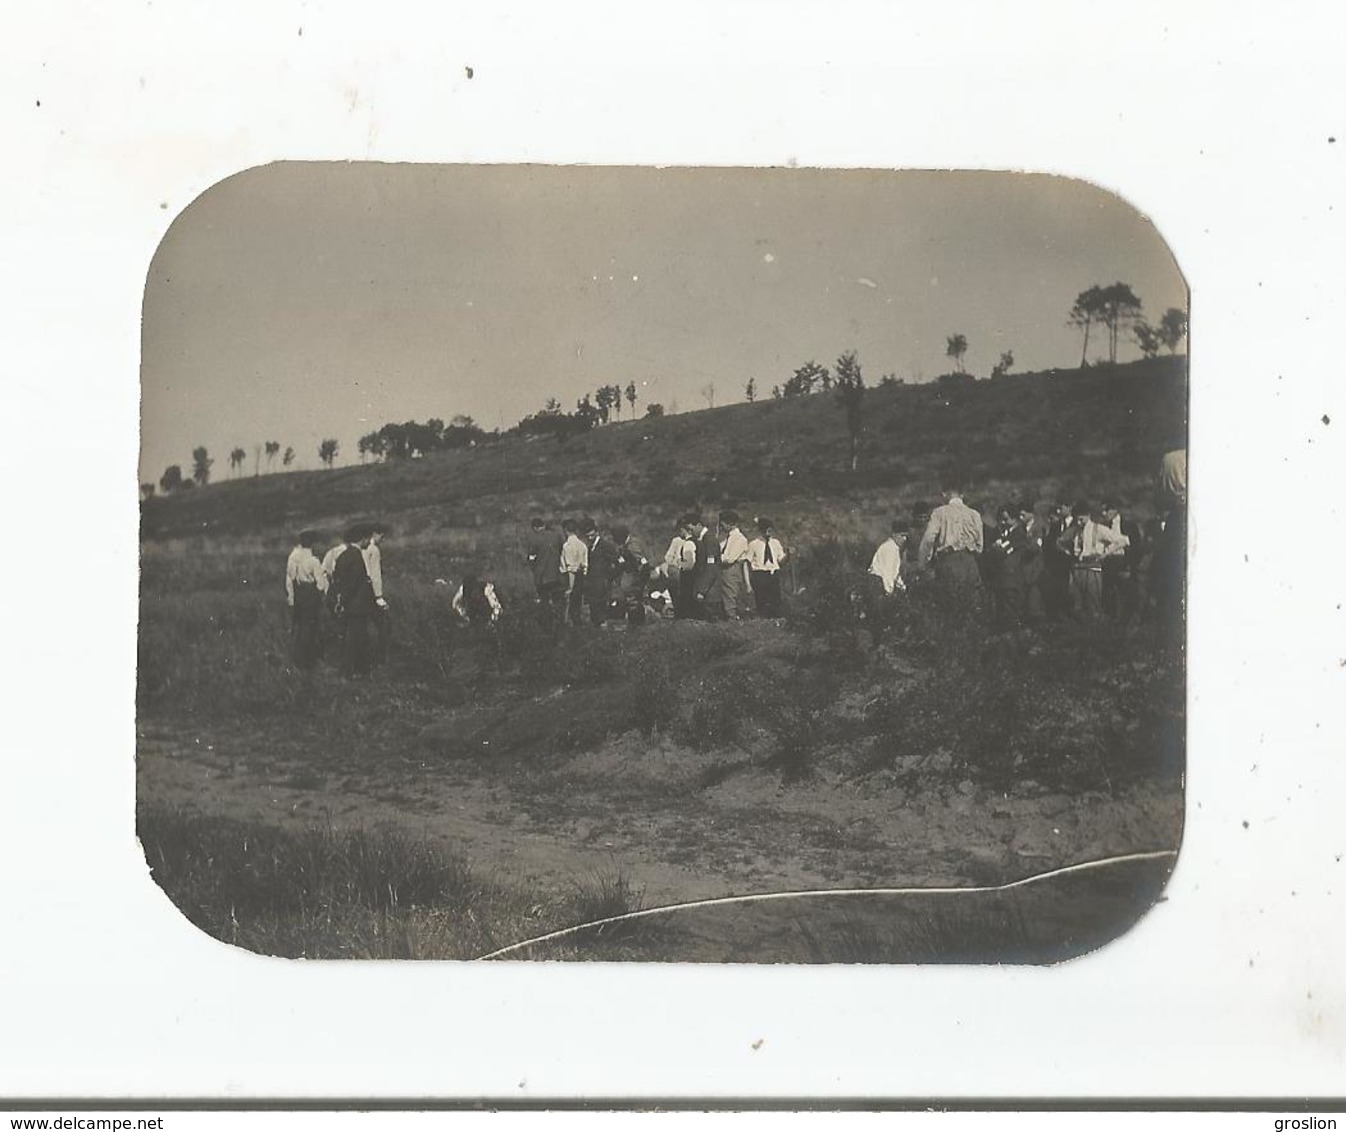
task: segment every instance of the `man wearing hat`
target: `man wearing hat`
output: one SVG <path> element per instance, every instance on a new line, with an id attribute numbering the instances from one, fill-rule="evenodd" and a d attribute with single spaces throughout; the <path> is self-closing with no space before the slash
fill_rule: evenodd
<path id="1" fill-rule="evenodd" d="M 334 607 L 344 627 L 339 670 L 346 676 L 364 675 L 370 667 L 370 622 L 377 609 L 364 553 L 370 543 L 372 532 L 368 526 L 351 527 L 346 536 L 345 547 L 336 558 L 331 586 L 335 594 Z"/>
<path id="2" fill-rule="evenodd" d="M 563 594 L 561 552 L 565 537 L 561 532 L 551 530 L 542 516 L 533 516 L 526 544 L 526 557 L 535 588 L 536 601 L 547 606 L 556 606 Z"/>
<path id="3" fill-rule="evenodd" d="M 591 624 L 600 627 L 607 621 L 612 601 L 611 587 L 616 573 L 618 556 L 617 549 L 606 529 L 600 530 L 593 518 L 585 518 L 581 523 L 581 531 L 587 550 L 587 568 L 583 583 L 584 599 L 588 605 Z"/>
<path id="4" fill-rule="evenodd" d="M 300 533 L 297 544 L 290 553 L 286 569 L 286 586 L 287 604 L 291 611 L 295 663 L 302 668 L 312 668 L 317 661 L 320 650 L 320 621 L 323 597 L 328 587 L 327 577 L 313 549 L 317 539 L 316 531 L 306 530 Z"/>

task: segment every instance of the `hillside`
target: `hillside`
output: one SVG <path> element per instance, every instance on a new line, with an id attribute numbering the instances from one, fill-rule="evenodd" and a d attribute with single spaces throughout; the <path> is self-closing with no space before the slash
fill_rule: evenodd
<path id="1" fill-rule="evenodd" d="M 151 500 L 143 508 L 143 535 L 148 539 L 204 534 L 278 536 L 299 525 L 335 527 L 354 516 L 378 515 L 417 531 L 479 526 L 526 519 L 530 513 L 614 515 L 652 512 L 669 517 L 688 504 L 761 508 L 803 516 L 833 502 L 859 515 L 888 513 L 934 495 L 943 475 L 961 475 L 973 501 L 1112 494 L 1139 514 L 1148 512 L 1150 482 L 1160 454 L 1186 436 L 1186 357 L 1175 357 L 1083 370 L 1059 370 L 957 384 L 931 383 L 868 389 L 857 474 L 845 470 L 847 447 L 844 413 L 831 395 L 738 404 L 655 419 L 616 422 L 569 441 L 512 437 L 471 450 L 435 453 L 424 459 L 220 481 L 203 489 Z"/>

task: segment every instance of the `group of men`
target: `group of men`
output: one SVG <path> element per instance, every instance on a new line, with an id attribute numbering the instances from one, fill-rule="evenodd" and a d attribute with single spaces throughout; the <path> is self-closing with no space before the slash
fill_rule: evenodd
<path id="1" fill-rule="evenodd" d="M 743 532 L 739 515 L 728 509 L 719 513 L 717 529 L 712 530 L 695 513 L 681 516 L 662 560 L 649 559 L 625 525 L 600 526 L 593 518 L 567 519 L 554 531 L 542 517 L 533 517 L 526 553 L 538 601 L 560 611 L 567 624 L 589 623 L 598 626 L 617 621 L 642 624 L 650 608 L 664 606 L 675 619 L 739 620 L 748 612 L 751 593 L 758 616 L 772 618 L 784 614 L 780 572 L 787 555 L 769 519 L 758 519 L 751 539 Z"/>
<path id="2" fill-rule="evenodd" d="M 324 609 L 337 645 L 337 666 L 344 676 L 361 676 L 387 660 L 392 621 L 384 592 L 381 545 L 388 529 L 384 523 L 370 522 L 351 526 L 338 544 L 330 548 L 321 560 L 317 557 L 318 531 L 302 530 L 287 562 L 285 583 L 296 665 L 311 669 L 322 656 Z M 491 581 L 481 574 L 467 573 L 451 599 L 451 609 L 462 622 L 476 625 L 496 623 L 503 609 Z M 448 585 L 444 579 L 435 579 L 436 585 Z"/>
<path id="3" fill-rule="evenodd" d="M 1030 621 L 1109 618 L 1127 625 L 1153 612 L 1169 624 L 1181 624 L 1186 527 L 1186 451 L 1165 455 L 1160 474 L 1161 517 L 1140 524 L 1124 517 L 1115 502 L 1057 504 L 1043 517 L 1034 503 L 1010 503 L 999 508 L 992 525 L 953 488 L 939 507 L 915 504 L 910 520 L 898 519 L 871 559 L 866 609 L 878 638 L 895 622 L 902 596 L 911 588 L 932 585 L 937 602 L 949 617 L 974 619 L 988 613 L 996 627 L 1010 631 Z M 769 518 L 757 518 L 749 538 L 736 511 L 724 510 L 714 531 L 695 513 L 681 515 L 662 559 L 650 559 L 625 525 L 601 525 L 591 518 L 565 519 L 556 531 L 542 517 L 533 517 L 525 554 L 538 601 L 569 625 L 642 624 L 653 609 L 678 619 L 739 620 L 753 609 L 760 619 L 784 615 L 781 574 L 788 555 Z M 355 526 L 320 560 L 316 555 L 317 532 L 303 531 L 287 562 L 286 583 L 297 664 L 310 669 L 321 656 L 323 610 L 329 610 L 342 673 L 359 676 L 386 659 L 390 630 L 380 551 L 387 526 L 372 522 Z M 452 610 L 465 623 L 486 627 L 498 621 L 502 607 L 491 580 L 481 573 L 469 571 L 453 596 Z"/>
<path id="4" fill-rule="evenodd" d="M 322 653 L 322 623 L 324 607 L 330 612 L 339 649 L 339 667 L 345 675 L 361 675 L 386 658 L 389 635 L 388 605 L 383 594 L 381 546 L 387 527 L 375 522 L 350 527 L 341 541 L 319 559 L 314 549 L 320 536 L 317 531 L 303 530 L 286 563 L 286 599 L 291 612 L 295 661 L 302 669 L 315 666 Z"/>
<path id="5" fill-rule="evenodd" d="M 1140 523 L 1124 518 L 1116 502 L 1057 504 L 1042 518 L 1035 503 L 1012 503 L 999 507 L 994 524 L 985 523 L 980 512 L 965 503 L 958 489 L 947 490 L 945 503 L 937 508 L 915 504 L 911 521 L 895 520 L 890 536 L 878 548 L 871 563 L 871 611 L 880 627 L 893 621 L 893 601 L 910 586 L 932 581 L 947 612 L 974 615 L 985 608 L 998 628 L 1008 630 L 1039 619 L 1088 621 L 1107 617 L 1125 626 L 1152 614 L 1165 623 L 1180 623 L 1186 536 L 1186 453 L 1181 450 L 1168 453 L 1161 464 L 1159 491 L 1161 517 Z"/>

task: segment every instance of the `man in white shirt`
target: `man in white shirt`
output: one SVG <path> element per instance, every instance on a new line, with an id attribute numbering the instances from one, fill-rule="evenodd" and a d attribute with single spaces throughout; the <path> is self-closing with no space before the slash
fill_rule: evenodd
<path id="1" fill-rule="evenodd" d="M 300 668 L 311 668 L 317 661 L 320 651 L 320 620 L 323 597 L 328 587 L 328 579 L 313 549 L 317 537 L 315 532 L 307 530 L 300 533 L 297 544 L 288 557 L 286 571 L 286 586 L 287 604 L 291 611 L 295 661 Z"/>
<path id="2" fill-rule="evenodd" d="M 321 567 L 326 577 L 329 587 L 334 576 L 336 561 L 349 544 L 343 536 L 343 539 L 327 551 L 321 562 Z"/>
<path id="3" fill-rule="evenodd" d="M 758 517 L 758 535 L 748 543 L 748 560 L 751 586 L 759 617 L 776 618 L 783 616 L 780 571 L 786 555 L 782 543 L 775 537 L 773 525 L 770 519 Z"/>
<path id="4" fill-rule="evenodd" d="M 501 606 L 492 583 L 481 575 L 471 574 L 464 578 L 452 600 L 452 607 L 456 615 L 469 624 L 479 627 L 496 624 L 501 614 Z"/>
<path id="5" fill-rule="evenodd" d="M 723 618 L 730 620 L 741 620 L 747 588 L 748 541 L 739 528 L 739 516 L 732 509 L 720 513 L 721 543 L 719 557 L 720 581 L 720 601 Z"/>
<path id="6" fill-rule="evenodd" d="M 376 522 L 369 526 L 369 544 L 362 549 L 374 597 L 375 610 L 372 616 L 374 628 L 374 639 L 371 656 L 372 665 L 377 666 L 386 661 L 391 633 L 391 622 L 388 604 L 384 596 L 380 545 L 387 532 L 386 524 Z"/>
<path id="7" fill-rule="evenodd" d="M 578 625 L 582 614 L 583 583 L 588 566 L 588 546 L 578 535 L 578 523 L 572 519 L 565 519 L 561 525 L 565 537 L 561 548 L 559 569 L 564 583 L 566 619 L 568 623 Z"/>
<path id="8" fill-rule="evenodd" d="M 906 586 L 901 576 L 902 559 L 901 552 L 901 541 L 903 533 L 903 526 L 899 520 L 894 520 L 889 535 L 877 548 L 870 565 L 869 574 L 880 581 L 884 596 L 890 596 L 900 590 L 905 590 Z"/>
<path id="9" fill-rule="evenodd" d="M 1070 597 L 1072 612 L 1075 617 L 1088 620 L 1097 619 L 1103 615 L 1102 598 L 1103 559 L 1124 553 L 1130 542 L 1127 536 L 1113 531 L 1100 514 L 1095 514 L 1088 503 L 1081 501 L 1075 505 L 1072 523 L 1058 539 L 1058 548 L 1068 555 L 1071 563 L 1070 582 Z"/>
<path id="10" fill-rule="evenodd" d="M 686 517 L 679 519 L 675 533 L 663 559 L 663 574 L 667 579 L 675 616 L 679 619 L 695 617 L 695 576 L 697 556 L 697 545 Z"/>
<path id="11" fill-rule="evenodd" d="M 877 548 L 870 564 L 868 575 L 869 586 L 865 610 L 875 646 L 879 645 L 892 626 L 898 611 L 898 595 L 906 592 L 906 586 L 902 576 L 902 547 L 906 526 L 901 520 L 893 520 L 889 535 Z"/>

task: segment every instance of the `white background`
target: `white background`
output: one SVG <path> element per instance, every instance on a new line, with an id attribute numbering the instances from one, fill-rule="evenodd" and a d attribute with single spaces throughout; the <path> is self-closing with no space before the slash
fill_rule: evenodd
<path id="1" fill-rule="evenodd" d="M 8 511 L 2 670 L 7 722 L 0 804 L 0 1096 L 772 1096 L 1317 1095 L 1346 1093 L 1345 862 L 1341 704 L 1346 693 L 1341 498 L 1344 105 L 1342 31 L 1328 4 L 1072 3 L 545 5 L 356 4 L 56 2 L 9 11 L 0 48 L 0 125 L 9 159 L 1 187 L 0 350 L 7 398 L 0 470 Z M 252 957 L 196 933 L 150 882 L 133 836 L 139 302 L 150 255 L 175 214 L 220 177 L 277 158 L 1007 168 L 1077 175 L 1119 192 L 1155 220 L 1191 282 L 1193 367 L 1189 822 L 1170 897 L 1125 938 L 1093 957 L 1054 969 L 830 969 L 298 963 Z"/>

